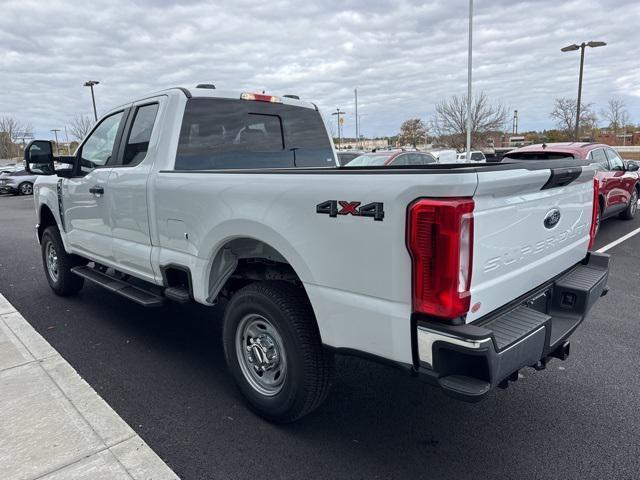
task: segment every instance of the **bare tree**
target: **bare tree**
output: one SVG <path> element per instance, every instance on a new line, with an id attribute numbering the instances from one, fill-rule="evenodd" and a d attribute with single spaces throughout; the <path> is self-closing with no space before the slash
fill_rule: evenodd
<path id="1" fill-rule="evenodd" d="M 609 123 L 608 127 L 617 135 L 618 131 L 625 126 L 628 121 L 628 114 L 625 108 L 624 102 L 620 99 L 612 98 L 607 103 L 607 107 L 601 110 L 601 116 Z"/>
<path id="2" fill-rule="evenodd" d="M 467 96 L 454 96 L 437 104 L 435 108 L 435 113 L 431 122 L 433 132 L 441 138 L 447 137 L 448 143 L 455 147 L 463 147 L 466 141 L 467 125 Z M 485 93 L 481 92 L 478 96 L 473 99 L 471 114 L 471 130 L 472 144 L 482 141 L 491 132 L 503 130 L 508 118 L 507 108 L 501 103 L 491 103 Z"/>
<path id="3" fill-rule="evenodd" d="M 405 121 L 401 126 L 399 135 L 398 135 L 400 143 L 404 145 L 411 145 L 415 148 L 419 142 L 426 140 L 425 139 L 427 131 L 426 126 L 422 120 L 418 118 L 413 118 Z"/>
<path id="4" fill-rule="evenodd" d="M 22 122 L 10 116 L 2 116 L 0 119 L 0 158 L 11 158 L 20 154 L 20 150 L 18 145 L 18 141 L 24 143 L 26 139 L 29 139 L 33 137 L 33 128 L 31 124 Z"/>
<path id="5" fill-rule="evenodd" d="M 555 120 L 558 128 L 563 131 L 568 138 L 571 138 L 575 129 L 577 110 L 577 100 L 568 98 L 557 98 L 554 102 L 554 107 L 549 116 Z M 597 125 L 598 118 L 592 109 L 592 104 L 581 104 L 580 119 L 580 124 L 581 134 L 583 135 L 587 132 L 591 132 Z"/>
<path id="6" fill-rule="evenodd" d="M 89 132 L 94 125 L 94 121 L 90 116 L 86 115 L 77 115 L 71 122 L 69 128 L 69 132 L 73 137 L 79 141 L 82 141 Z"/>

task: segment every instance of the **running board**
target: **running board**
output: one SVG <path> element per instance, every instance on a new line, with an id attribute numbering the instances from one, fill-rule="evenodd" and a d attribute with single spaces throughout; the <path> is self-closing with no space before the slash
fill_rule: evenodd
<path id="1" fill-rule="evenodd" d="M 85 279 L 101 286 L 114 293 L 116 293 L 145 307 L 158 307 L 164 305 L 164 299 L 162 296 L 106 274 L 87 266 L 79 266 L 71 269 L 73 273 Z"/>

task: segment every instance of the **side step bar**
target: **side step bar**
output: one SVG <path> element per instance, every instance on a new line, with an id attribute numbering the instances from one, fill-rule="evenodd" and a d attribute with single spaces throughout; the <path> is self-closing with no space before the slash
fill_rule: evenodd
<path id="1" fill-rule="evenodd" d="M 112 292 L 116 293 L 146 307 L 157 307 L 164 305 L 164 297 L 160 296 L 155 293 L 133 285 L 125 281 L 118 279 L 87 266 L 80 266 L 70 269 L 73 273 L 85 279 L 101 286 Z"/>

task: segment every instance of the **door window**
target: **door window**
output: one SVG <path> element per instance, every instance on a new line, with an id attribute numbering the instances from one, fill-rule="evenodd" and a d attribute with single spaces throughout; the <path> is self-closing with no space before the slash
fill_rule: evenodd
<path id="1" fill-rule="evenodd" d="M 606 148 L 606 155 L 608 158 L 611 171 L 624 171 L 624 165 L 622 160 L 614 150 L 610 148 Z"/>
<path id="2" fill-rule="evenodd" d="M 594 150 L 590 152 L 592 162 L 597 163 L 599 168 L 603 170 L 609 170 L 609 165 L 605 154 L 604 149 L 600 148 Z"/>
<path id="3" fill-rule="evenodd" d="M 158 109 L 158 104 L 150 104 L 139 107 L 136 111 L 135 115 L 127 140 L 122 161 L 123 165 L 133 166 L 139 164 L 146 156 Z"/>
<path id="4" fill-rule="evenodd" d="M 396 166 L 404 166 L 409 164 L 409 155 L 407 154 L 402 154 L 398 156 L 391 162 L 391 165 Z"/>
<path id="5" fill-rule="evenodd" d="M 104 119 L 89 136 L 83 145 L 80 156 L 81 171 L 87 173 L 98 167 L 106 165 L 111 159 L 113 154 L 115 141 L 121 121 L 123 116 L 123 112 L 118 112 Z"/>

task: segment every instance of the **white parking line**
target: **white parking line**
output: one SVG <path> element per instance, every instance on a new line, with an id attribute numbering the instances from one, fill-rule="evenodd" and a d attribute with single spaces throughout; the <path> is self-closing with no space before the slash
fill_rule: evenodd
<path id="1" fill-rule="evenodd" d="M 597 250 L 598 253 L 602 253 L 614 247 L 632 237 L 639 233 L 640 233 L 640 227 L 625 235 L 614 241 Z"/>

